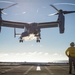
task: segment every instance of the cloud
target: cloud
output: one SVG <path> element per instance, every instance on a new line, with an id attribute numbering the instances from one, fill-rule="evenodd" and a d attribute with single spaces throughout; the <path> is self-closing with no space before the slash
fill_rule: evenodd
<path id="1" fill-rule="evenodd" d="M 30 62 L 28 61 L 33 62 L 50 62 L 56 60 L 61 60 L 62 58 L 62 60 L 67 58 L 63 57 L 63 55 L 56 53 L 50 54 L 50 53 L 39 51 L 41 52 L 33 51 L 35 52 L 31 52 L 17 53 L 0 53 L 0 61 L 9 61 L 13 62 L 11 61 L 16 62 L 14 61 L 18 62 L 16 61 L 21 62 L 27 61 Z"/>
<path id="2" fill-rule="evenodd" d="M 55 56 L 56 56 L 60 55 L 57 53 L 52 54 Z"/>
<path id="3" fill-rule="evenodd" d="M 0 58 L 3 57 L 8 56 L 8 54 L 6 53 L 2 53 L 1 55 L 0 53 Z"/>
<path id="4" fill-rule="evenodd" d="M 44 53 L 44 55 L 49 55 L 49 53 Z"/>

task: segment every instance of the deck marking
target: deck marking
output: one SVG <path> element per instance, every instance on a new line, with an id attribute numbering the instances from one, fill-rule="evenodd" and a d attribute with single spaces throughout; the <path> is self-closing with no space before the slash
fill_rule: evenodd
<path id="1" fill-rule="evenodd" d="M 28 72 L 35 66 L 31 66 L 23 75 L 28 74 Z"/>
<path id="2" fill-rule="evenodd" d="M 54 74 L 51 70 L 47 69 L 49 68 L 45 66 L 45 68 L 49 73 L 49 74 L 53 75 Z"/>

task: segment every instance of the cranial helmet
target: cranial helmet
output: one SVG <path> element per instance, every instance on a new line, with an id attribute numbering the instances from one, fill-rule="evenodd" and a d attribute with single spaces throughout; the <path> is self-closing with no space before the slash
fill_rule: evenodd
<path id="1" fill-rule="evenodd" d="M 71 42 L 70 45 L 73 46 L 74 46 L 74 42 Z"/>

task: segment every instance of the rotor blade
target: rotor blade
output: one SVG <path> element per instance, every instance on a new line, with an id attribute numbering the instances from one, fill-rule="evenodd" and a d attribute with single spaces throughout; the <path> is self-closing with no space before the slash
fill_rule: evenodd
<path id="1" fill-rule="evenodd" d="M 52 7 L 59 12 L 59 10 L 53 5 L 49 5 Z"/>
<path id="2" fill-rule="evenodd" d="M 63 11 L 63 14 L 66 14 L 75 13 L 75 11 Z"/>
<path id="3" fill-rule="evenodd" d="M 11 7 L 17 4 L 16 2 L 15 4 L 13 4 L 5 8 L 3 8 L 3 10 Z"/>
<path id="4" fill-rule="evenodd" d="M 58 13 L 54 13 L 52 14 L 47 15 L 49 16 L 58 15 L 56 14 Z"/>
<path id="5" fill-rule="evenodd" d="M 2 14 L 7 15 L 7 13 L 6 13 L 2 11 L 1 10 Z"/>

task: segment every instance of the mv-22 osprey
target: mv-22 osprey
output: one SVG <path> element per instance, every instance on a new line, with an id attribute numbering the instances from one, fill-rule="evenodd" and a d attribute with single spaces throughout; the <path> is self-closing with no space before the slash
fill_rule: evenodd
<path id="1" fill-rule="evenodd" d="M 54 8 L 57 12 L 55 15 L 58 15 L 58 17 L 57 21 L 51 22 L 35 23 L 30 23 L 16 22 L 8 21 L 2 20 L 2 16 L 1 18 L 2 12 L 3 10 L 15 5 L 17 4 L 12 4 L 14 5 L 9 6 L 6 8 L 4 8 L 0 9 L 0 32 L 1 30 L 1 26 L 9 27 L 14 28 L 14 36 L 18 35 L 17 34 L 15 28 L 25 29 L 23 30 L 25 31 L 21 33 L 19 42 L 23 42 L 24 39 L 23 38 L 31 35 L 32 33 L 36 38 L 36 42 L 40 42 L 41 36 L 40 31 L 41 33 L 41 29 L 46 28 L 48 28 L 59 27 L 59 31 L 61 34 L 64 33 L 64 28 L 65 30 L 64 25 L 65 18 L 64 14 L 75 13 L 75 11 L 63 11 L 62 9 L 58 10 L 54 5 L 49 5 Z"/>

